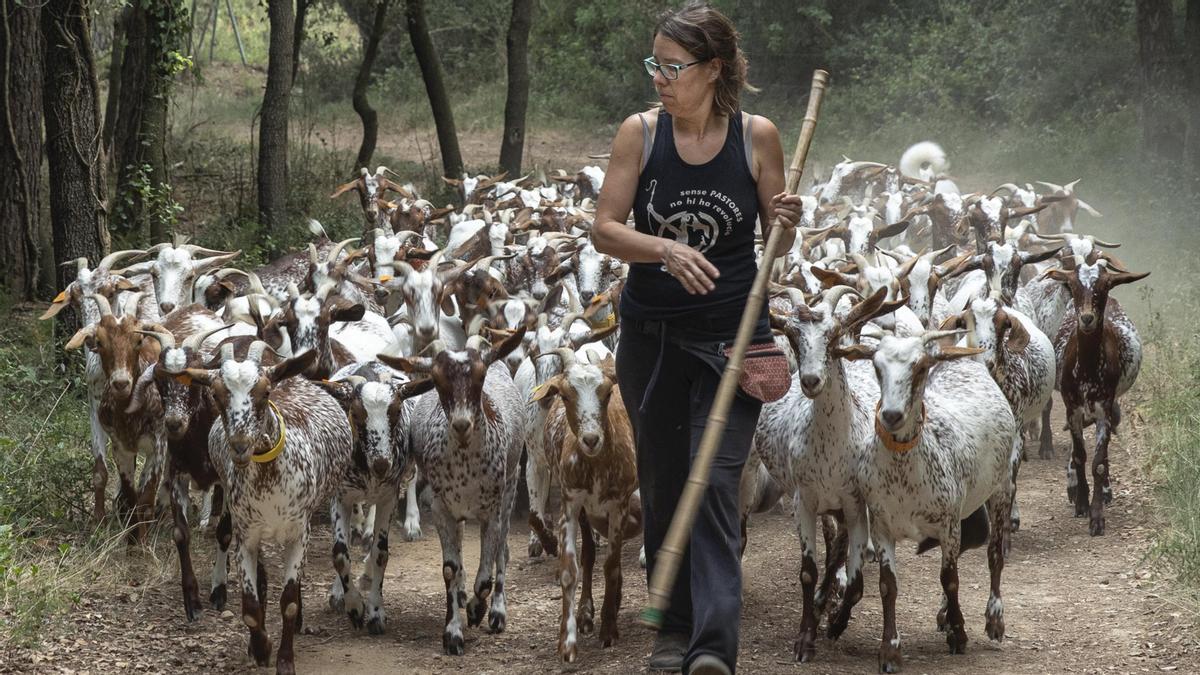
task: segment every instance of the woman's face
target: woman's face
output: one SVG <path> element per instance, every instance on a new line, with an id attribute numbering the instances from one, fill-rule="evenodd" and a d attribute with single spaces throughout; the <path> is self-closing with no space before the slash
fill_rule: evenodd
<path id="1" fill-rule="evenodd" d="M 711 59 L 680 70 L 677 80 L 669 80 L 659 71 L 653 77 L 653 83 L 663 105 L 667 112 L 676 116 L 694 111 L 713 98 L 720 66 L 718 60 Z M 659 64 L 675 64 L 679 65 L 691 63 L 697 59 L 677 43 L 661 35 L 655 35 L 653 46 L 653 58 Z"/>

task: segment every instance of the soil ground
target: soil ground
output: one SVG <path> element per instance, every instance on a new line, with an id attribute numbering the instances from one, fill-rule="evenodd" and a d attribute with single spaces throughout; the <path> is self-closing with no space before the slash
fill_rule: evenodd
<path id="1" fill-rule="evenodd" d="M 1160 579 L 1146 553 L 1155 528 L 1148 486 L 1139 472 L 1137 416 L 1131 414 L 1112 454 L 1114 500 L 1108 512 L 1108 534 L 1098 538 L 1088 536 L 1086 519 L 1075 519 L 1065 497 L 1064 461 L 1029 458 L 1020 475 L 1021 530 L 1015 535 L 1003 582 L 1007 634 L 1003 644 L 989 643 L 982 630 L 988 584 L 986 556 L 973 550 L 960 563 L 962 599 L 970 642 L 966 655 L 948 655 L 944 637 L 934 627 L 940 596 L 937 553 L 916 557 L 908 542 L 900 553 L 898 616 L 907 673 L 1200 672 L 1200 646 L 1187 612 L 1173 605 L 1167 580 Z M 555 653 L 561 602 L 555 559 L 529 559 L 526 553 L 527 530 L 518 514 L 509 541 L 512 557 L 508 575 L 509 623 L 503 635 L 468 628 L 465 658 L 441 655 L 440 640 L 444 609 L 440 546 L 428 520 L 423 540 L 402 542 L 396 526 L 385 586 L 388 633 L 377 637 L 353 629 L 346 618 L 328 611 L 325 597 L 330 577 L 328 528 L 316 526 L 306 568 L 306 635 L 297 637 L 297 665 L 299 672 L 436 673 L 644 672 L 652 636 L 635 622 L 646 597 L 644 575 L 637 565 L 638 543 L 628 544 L 624 552 L 625 600 L 618 620 L 622 638 L 613 648 L 601 649 L 594 636 L 583 637 L 577 664 L 563 667 Z M 49 628 L 41 647 L 0 653 L 0 672 L 240 672 L 256 670 L 245 661 L 246 634 L 235 597 L 226 613 L 209 609 L 192 625 L 184 621 L 174 560 L 147 581 L 145 554 L 134 552 L 60 624 Z M 797 541 L 790 519 L 781 506 L 752 520 L 745 562 L 745 604 L 741 636 L 740 671 L 748 673 L 875 673 L 881 623 L 876 566 L 868 566 L 864 597 L 846 634 L 836 642 L 820 638 L 815 662 L 796 665 L 791 649 L 800 618 Z M 279 640 L 279 563 L 274 551 L 268 558 L 270 635 Z M 210 533 L 196 533 L 193 556 L 204 587 L 213 549 Z M 464 550 L 469 571 L 478 557 L 477 528 L 469 526 Z M 1066 434 L 1056 431 L 1059 457 L 1065 457 Z M 603 582 L 597 575 L 597 605 Z"/>

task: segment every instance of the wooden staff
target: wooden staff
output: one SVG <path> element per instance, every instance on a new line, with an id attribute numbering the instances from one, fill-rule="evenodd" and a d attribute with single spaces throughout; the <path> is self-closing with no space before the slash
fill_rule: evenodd
<path id="1" fill-rule="evenodd" d="M 709 479 L 710 469 L 727 423 L 727 415 L 738 385 L 745 353 L 753 336 L 763 302 L 773 260 L 777 255 L 782 227 L 772 227 L 736 336 L 732 351 L 720 382 L 697 453 L 668 531 L 655 559 L 654 572 L 649 585 L 649 603 L 640 616 L 640 622 L 653 629 L 661 628 L 681 561 Z M 828 72 L 819 69 L 814 72 L 808 105 L 786 180 L 786 192 L 796 194 L 828 80 Z"/>

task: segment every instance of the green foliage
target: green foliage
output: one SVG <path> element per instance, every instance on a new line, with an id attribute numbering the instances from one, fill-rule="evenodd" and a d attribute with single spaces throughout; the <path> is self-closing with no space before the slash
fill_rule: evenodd
<path id="1" fill-rule="evenodd" d="M 148 224 L 152 232 L 156 226 L 161 226 L 166 233 L 172 231 L 184 207 L 173 199 L 172 185 L 164 182 L 156 182 L 153 178 L 153 167 L 149 164 L 142 164 L 136 167 L 130 166 L 131 173 L 125 190 L 118 194 L 122 202 L 114 217 L 114 229 L 132 232 L 135 237 L 141 228 L 137 226 L 143 223 Z M 138 214 L 141 223 L 132 223 L 127 220 L 131 214 Z"/>

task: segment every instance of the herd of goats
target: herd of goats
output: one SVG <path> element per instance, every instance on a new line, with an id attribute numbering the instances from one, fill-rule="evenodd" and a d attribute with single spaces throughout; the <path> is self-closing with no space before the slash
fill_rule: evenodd
<path id="1" fill-rule="evenodd" d="M 558 649 L 563 661 L 575 661 L 579 635 L 595 631 L 592 577 L 598 536 L 608 543 L 599 641 L 609 647 L 618 637 L 622 545 L 641 530 L 633 433 L 613 375 L 620 300 L 627 265 L 595 250 L 588 235 L 604 172 L 590 165 L 577 173 L 519 178 L 476 176 L 453 180 L 464 206 L 437 209 L 381 167 L 337 188 L 333 197 L 356 192 L 366 221 L 362 238 L 332 242 L 314 220 L 309 247 L 248 272 L 230 266 L 238 256 L 181 241 L 74 261 L 77 275 L 42 318 L 72 306 L 83 324 L 65 348 L 85 346 L 96 521 L 105 518 L 108 444 L 120 477 L 115 509 L 136 543 L 161 510 L 171 509 L 181 566 L 183 610 L 192 621 L 203 609 L 189 550 L 193 511 L 203 529 L 215 521 L 217 544 L 209 603 L 224 607 L 230 553 L 240 570 L 242 615 L 253 661 L 267 666 L 265 541 L 282 545 L 283 577 L 277 671 L 294 672 L 294 637 L 302 624 L 302 568 L 313 514 L 329 509 L 334 571 L 328 605 L 373 634 L 386 630 L 382 589 L 393 510 L 402 504 L 405 539 L 419 538 L 421 516 L 432 517 L 441 543 L 446 594 L 445 653 L 464 653 L 464 624 L 505 630 L 509 522 L 523 470 L 530 503 L 529 556 L 557 555 L 563 603 Z M 961 193 L 937 144 L 909 147 L 897 166 L 845 159 L 804 197 L 804 218 L 794 248 L 771 263 L 770 322 L 794 372 L 789 393 L 764 407 L 742 483 L 743 536 L 747 518 L 791 494 L 800 541 L 803 606 L 795 658 L 813 659 L 819 617 L 828 615 L 828 636 L 839 637 L 862 595 L 864 563 L 878 561 L 884 626 L 878 664 L 885 673 L 900 669 L 895 544 L 907 538 L 941 550 L 943 599 L 937 622 L 954 654 L 968 643 L 957 592 L 960 552 L 986 545 L 990 582 L 985 633 L 996 641 L 1004 637 L 1000 576 L 1019 517 L 1015 491 L 1026 436 L 1039 441 L 1041 458 L 1052 458 L 1051 393 L 1061 392 L 1072 443 L 1065 487 L 1076 516 L 1087 516 L 1091 535 L 1102 535 L 1110 499 L 1108 444 L 1121 419 L 1119 398 L 1135 382 L 1142 358 L 1138 333 L 1109 291 L 1147 276 L 1129 272 L 1108 250 L 1118 246 L 1074 231 L 1079 210 L 1100 215 L 1075 195 L 1075 184 L 1004 184 L 989 193 Z M 480 523 L 480 559 L 469 598 L 462 550 L 463 522 Z M 366 552 L 361 579 L 350 574 L 356 536 Z M 827 561 L 817 574 L 817 520 L 822 526 Z M 1090 489 L 1085 428 L 1095 425 Z M 550 496 L 557 483 L 562 515 L 553 517 Z M 191 489 L 203 493 L 203 505 L 192 508 Z"/>

